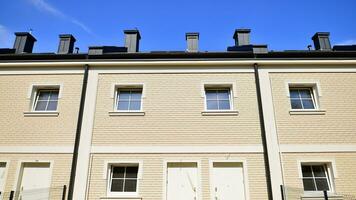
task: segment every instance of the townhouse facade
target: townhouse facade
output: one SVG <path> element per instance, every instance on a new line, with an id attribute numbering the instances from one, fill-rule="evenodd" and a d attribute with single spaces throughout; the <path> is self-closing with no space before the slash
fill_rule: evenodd
<path id="1" fill-rule="evenodd" d="M 91 46 L 86 54 L 74 51 L 75 38 L 69 34 L 61 35 L 57 53 L 31 53 L 36 39 L 28 32 L 17 33 L 13 49 L 0 49 L 0 108 L 1 112 L 0 127 L 2 139 L 0 143 L 0 199 L 91 199 L 193 200 L 288 199 L 323 199 L 325 194 L 331 199 L 356 199 L 356 93 L 356 45 L 330 45 L 329 33 L 319 32 L 313 36 L 315 50 L 281 51 L 269 51 L 266 45 L 250 44 L 250 29 L 237 29 L 233 36 L 235 43 L 224 52 L 200 52 L 198 47 L 199 33 L 186 33 L 187 51 L 171 51 L 139 52 L 139 45 L 141 36 L 138 30 L 125 30 L 125 46 Z"/>

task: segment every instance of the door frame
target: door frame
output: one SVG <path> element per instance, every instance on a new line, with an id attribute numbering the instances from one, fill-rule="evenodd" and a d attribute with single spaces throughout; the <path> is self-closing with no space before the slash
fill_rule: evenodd
<path id="1" fill-rule="evenodd" d="M 20 188 L 21 187 L 22 175 L 24 164 L 29 163 L 39 164 L 40 163 L 49 164 L 49 171 L 50 169 L 49 175 L 50 189 L 52 186 L 52 180 L 53 172 L 54 160 L 37 160 L 33 159 L 31 160 L 18 160 L 18 164 L 17 166 L 15 178 L 13 188 L 14 191 L 18 191 Z M 21 176 L 21 181 L 20 179 Z"/>
<path id="2" fill-rule="evenodd" d="M 197 196 L 196 200 L 200 200 L 202 196 L 201 181 L 202 183 L 201 170 L 201 161 L 197 159 L 165 159 L 163 163 L 164 164 L 163 169 L 163 187 L 162 185 L 163 191 L 163 195 L 162 199 L 165 200 L 167 200 L 167 189 L 168 167 L 168 163 L 196 163 L 197 165 L 197 179 L 198 177 L 197 184 Z"/>
<path id="3" fill-rule="evenodd" d="M 6 164 L 5 167 L 5 172 L 4 183 L 3 188 L 0 188 L 0 190 L 2 193 L 3 196 L 6 188 L 7 179 L 9 170 L 10 160 L 0 160 L 0 163 L 4 163 Z M 3 199 L 1 195 L 0 197 L 0 200 Z"/>
<path id="4" fill-rule="evenodd" d="M 212 200 L 215 200 L 213 182 L 213 172 L 214 168 L 213 164 L 216 163 L 238 163 L 242 164 L 244 181 L 245 200 L 250 200 L 249 189 L 248 169 L 247 160 L 245 159 L 234 159 L 230 160 L 214 159 L 210 159 L 209 162 L 209 172 L 210 190 L 210 195 Z"/>

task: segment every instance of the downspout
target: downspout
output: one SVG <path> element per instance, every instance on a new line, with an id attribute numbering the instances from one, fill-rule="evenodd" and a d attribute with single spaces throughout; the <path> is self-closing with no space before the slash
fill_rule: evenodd
<path id="1" fill-rule="evenodd" d="M 83 116 L 85 100 L 88 79 L 89 65 L 86 64 L 84 67 L 84 74 L 82 87 L 80 105 L 78 116 L 76 132 L 74 148 L 72 162 L 71 172 L 69 185 L 68 190 L 68 200 L 72 200 L 73 198 L 73 193 L 75 180 L 76 170 L 77 166 L 78 154 L 82 125 Z"/>
<path id="2" fill-rule="evenodd" d="M 258 103 L 259 117 L 260 123 L 261 133 L 263 148 L 264 157 L 265 169 L 267 186 L 268 194 L 268 199 L 273 200 L 272 192 L 272 188 L 270 170 L 269 163 L 268 150 L 267 146 L 266 135 L 264 119 L 262 102 L 261 95 L 260 83 L 259 76 L 258 64 L 256 63 L 254 63 L 254 71 L 256 88 L 257 98 Z"/>

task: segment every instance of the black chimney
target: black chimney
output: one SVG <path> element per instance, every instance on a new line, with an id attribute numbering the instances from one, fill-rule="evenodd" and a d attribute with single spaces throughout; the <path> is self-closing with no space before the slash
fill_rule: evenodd
<path id="1" fill-rule="evenodd" d="M 314 43 L 315 50 L 320 50 L 329 51 L 331 50 L 331 46 L 329 38 L 330 33 L 328 32 L 317 32 L 312 38 L 312 39 Z"/>
<path id="2" fill-rule="evenodd" d="M 140 34 L 138 30 L 124 30 L 125 38 L 125 47 L 127 47 L 127 52 L 131 53 L 134 52 L 139 52 L 139 41 L 141 38 Z"/>
<path id="3" fill-rule="evenodd" d="M 233 34 L 233 39 L 235 39 L 235 46 L 251 45 L 250 44 L 250 34 L 251 30 L 249 29 L 236 29 L 234 35 Z"/>
<path id="4" fill-rule="evenodd" d="M 60 42 L 59 40 L 58 52 L 56 53 L 60 54 L 64 54 L 73 53 L 74 45 L 74 44 L 76 41 L 76 39 L 72 36 L 74 35 L 68 34 L 61 34 L 60 36 L 59 34 Z"/>
<path id="5" fill-rule="evenodd" d="M 16 32 L 15 35 L 16 37 L 14 45 L 15 52 L 16 54 L 27 53 L 32 53 L 34 44 L 37 40 L 28 32 Z"/>

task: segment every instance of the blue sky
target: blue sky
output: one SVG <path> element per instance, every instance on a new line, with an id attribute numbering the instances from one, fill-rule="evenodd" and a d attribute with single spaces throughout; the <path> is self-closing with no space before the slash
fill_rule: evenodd
<path id="1" fill-rule="evenodd" d="M 204 51 L 223 51 L 234 43 L 232 36 L 235 28 L 251 28 L 251 42 L 257 44 L 268 44 L 270 50 L 300 49 L 306 49 L 308 44 L 312 44 L 311 37 L 316 31 L 326 31 L 331 32 L 331 44 L 345 44 L 356 43 L 356 0 L 340 0 L 336 1 L 328 0 L 253 0 L 249 1 L 231 0 L 135 0 L 128 1 L 114 0 L 2 0 L 0 4 L 0 47 L 12 47 L 14 39 L 13 32 L 33 30 L 33 34 L 38 40 L 35 46 L 34 52 L 57 52 L 58 34 L 65 33 L 71 33 L 78 39 L 76 44 L 82 53 L 87 51 L 88 46 L 101 45 L 108 45 L 123 46 L 123 30 L 136 28 L 140 30 L 142 38 L 140 45 L 140 51 L 161 50 L 185 50 L 186 46 L 185 37 L 185 32 L 200 32 L 199 50 Z"/>

